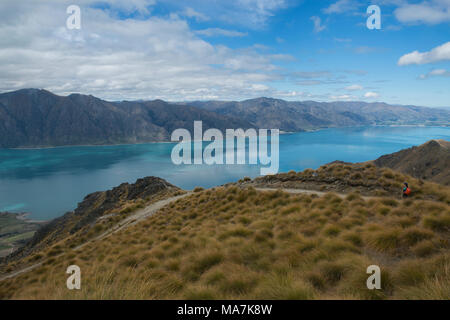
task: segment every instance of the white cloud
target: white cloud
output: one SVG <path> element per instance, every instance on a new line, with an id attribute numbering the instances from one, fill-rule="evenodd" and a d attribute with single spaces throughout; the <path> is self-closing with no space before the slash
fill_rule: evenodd
<path id="1" fill-rule="evenodd" d="M 322 25 L 321 22 L 321 18 L 317 16 L 313 16 L 310 18 L 313 22 L 314 26 L 314 32 L 318 33 L 326 29 L 326 26 Z"/>
<path id="2" fill-rule="evenodd" d="M 266 91 L 270 90 L 270 87 L 266 86 L 268 85 L 260 84 L 252 84 L 252 90 L 257 91 Z"/>
<path id="3" fill-rule="evenodd" d="M 157 2 L 164 2 L 175 8 L 180 7 L 184 7 L 184 3 L 188 2 L 189 6 L 209 17 L 210 19 L 215 21 L 220 20 L 220 21 L 235 25 L 244 26 L 254 29 L 259 29 L 266 26 L 268 20 L 277 13 L 277 11 L 287 7 L 290 0 L 235 0 L 229 1 L 221 0 L 217 1 L 197 0 L 182 1 L 178 0 L 160 0 Z"/>
<path id="4" fill-rule="evenodd" d="M 345 90 L 352 91 L 356 91 L 363 90 L 363 86 L 359 85 L 358 85 L 354 84 L 356 85 L 351 85 L 346 87 Z"/>
<path id="5" fill-rule="evenodd" d="M 378 98 L 380 95 L 378 93 L 374 92 L 366 92 L 364 95 L 365 98 L 371 99 Z"/>
<path id="6" fill-rule="evenodd" d="M 329 99 L 329 96 L 325 97 L 322 95 L 318 95 L 312 94 L 308 92 L 302 91 L 277 91 L 273 96 L 273 97 L 293 101 L 304 100 L 308 99 L 309 100 L 313 99 L 317 100 L 322 99 Z"/>
<path id="7" fill-rule="evenodd" d="M 186 16 L 186 17 L 195 19 L 196 21 L 201 22 L 207 21 L 210 19 L 207 16 L 197 11 L 190 7 L 187 7 L 181 14 L 182 16 Z"/>
<path id="8" fill-rule="evenodd" d="M 300 81 L 299 80 L 298 85 L 307 86 L 311 86 L 320 85 L 324 83 L 323 81 L 319 80 L 302 80 L 304 81 Z"/>
<path id="9" fill-rule="evenodd" d="M 423 64 L 434 63 L 443 61 L 450 60 L 450 41 L 439 46 L 434 48 L 430 51 L 421 53 L 422 52 L 416 51 L 412 52 L 402 56 L 398 61 L 398 65 L 402 66 L 414 64 L 420 65 Z"/>
<path id="10" fill-rule="evenodd" d="M 271 60 L 276 61 L 296 61 L 296 58 L 294 56 L 287 54 L 269 54 L 271 55 L 267 55 Z"/>
<path id="11" fill-rule="evenodd" d="M 336 96 L 334 95 L 330 96 L 331 100 L 351 100 L 355 98 L 356 97 L 354 97 L 350 95 L 344 94 L 345 95 L 340 95 Z"/>
<path id="12" fill-rule="evenodd" d="M 72 1 L 65 1 L 41 0 L 30 5 L 30 1 L 2 0 L 0 4 L 0 59 L 0 92 L 8 91 L 26 87 L 45 88 L 61 95 L 76 92 L 95 95 L 105 99 L 153 99 L 158 98 L 170 100 L 200 99 L 213 96 L 224 99 L 237 99 L 253 97 L 264 89 L 275 92 L 266 84 L 279 77 L 274 61 L 286 57 L 273 53 L 267 54 L 259 52 L 252 48 L 234 49 L 221 45 L 214 45 L 198 37 L 185 21 L 176 16 L 165 18 L 132 19 L 120 20 L 109 12 L 83 5 L 89 1 L 79 1 L 82 11 L 81 30 L 69 30 L 65 29 L 66 8 Z M 145 3 L 136 1 L 135 5 Z"/>
<path id="13" fill-rule="evenodd" d="M 338 1 L 332 4 L 328 7 L 324 9 L 323 10 L 324 13 L 329 14 L 339 14 L 355 10 L 355 8 L 359 5 L 352 0 L 338 0 Z"/>
<path id="14" fill-rule="evenodd" d="M 425 74 L 423 74 L 418 78 L 422 79 L 426 79 L 432 77 L 440 77 L 438 76 L 445 77 L 450 77 L 450 71 L 449 71 L 445 69 L 435 69 Z"/>
<path id="15" fill-rule="evenodd" d="M 428 74 L 433 75 L 443 75 L 447 73 L 448 72 L 444 69 L 437 69 L 433 70 Z"/>
<path id="16" fill-rule="evenodd" d="M 293 76 L 296 77 L 303 79 L 325 78 L 328 78 L 332 76 L 332 74 L 328 71 L 298 71 L 300 72 L 295 72 L 294 71 Z"/>
<path id="17" fill-rule="evenodd" d="M 290 92 L 280 93 L 279 96 L 291 97 L 304 96 L 305 94 L 304 92 L 296 91 L 288 91 Z"/>
<path id="18" fill-rule="evenodd" d="M 355 47 L 354 52 L 357 54 L 367 54 L 375 52 L 380 49 L 378 49 L 378 48 L 366 46 Z"/>
<path id="19" fill-rule="evenodd" d="M 141 14 L 149 14 L 151 10 L 150 9 L 151 6 L 155 5 L 156 0 L 105 0 L 101 2 L 104 4 L 108 4 L 111 10 L 116 11 L 114 10 L 119 10 L 123 12 L 130 13 L 137 12 Z M 83 5 L 92 3 L 92 1 L 86 0 L 79 0 L 81 1 L 74 2 L 74 4 Z"/>
<path id="20" fill-rule="evenodd" d="M 219 28 L 209 28 L 207 29 L 206 29 L 195 31 L 195 33 L 201 35 L 209 37 L 219 36 L 232 37 L 243 37 L 248 35 L 248 33 L 241 32 L 232 30 L 228 30 Z"/>
<path id="21" fill-rule="evenodd" d="M 402 5 L 394 11 L 395 16 L 400 22 L 407 23 L 417 23 L 436 24 L 450 21 L 450 1 L 446 0 L 433 0 L 429 1 L 423 1 L 422 3 L 414 4 L 409 4 L 407 3 Z"/>
<path id="22" fill-rule="evenodd" d="M 398 21 L 410 24 L 421 24 L 419 23 L 432 24 L 444 23 L 450 21 L 450 0 L 430 0 L 414 1 L 416 3 L 409 3 L 413 1 L 404 0 L 378 0 L 374 2 L 380 5 L 392 5 L 398 7 L 394 10 L 394 14 Z M 360 1 L 352 0 L 339 0 L 322 10 L 325 14 L 343 14 L 347 13 L 358 14 L 358 12 L 364 4 Z M 397 26 L 389 26 L 388 28 L 392 30 L 400 28 Z"/>
<path id="23" fill-rule="evenodd" d="M 250 10 L 252 10 L 256 11 L 259 15 L 267 17 L 273 15 L 273 11 L 286 7 L 286 3 L 285 0 L 238 0 L 237 3 L 242 6 Z"/>

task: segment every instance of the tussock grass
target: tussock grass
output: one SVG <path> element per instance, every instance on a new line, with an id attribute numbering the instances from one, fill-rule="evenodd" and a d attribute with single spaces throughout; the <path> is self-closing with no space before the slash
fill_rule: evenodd
<path id="1" fill-rule="evenodd" d="M 78 234 L 39 253 L 39 259 L 47 262 L 32 272 L 0 282 L 0 298 L 37 299 L 316 299 L 450 299 L 449 244 L 448 222 L 450 215 L 448 203 L 431 199 L 401 201 L 387 197 L 365 199 L 355 192 L 343 198 L 331 193 L 323 197 L 287 194 L 281 191 L 259 192 L 254 189 L 232 186 L 199 191 L 165 207 L 144 221 L 107 238 L 90 243 L 78 251 L 69 246 L 70 240 L 79 243 Z M 82 291 L 68 291 L 65 286 L 65 268 L 72 263 L 79 265 L 82 271 Z M 373 264 L 380 265 L 382 272 L 382 290 L 368 290 L 366 268 Z M 382 178 L 401 181 L 403 177 L 387 172 Z M 350 169 L 343 166 L 338 173 L 343 174 Z M 369 166 L 364 168 L 374 174 L 375 167 Z"/>
<path id="2" fill-rule="evenodd" d="M 350 198 L 358 198 L 358 194 L 373 196 L 385 197 L 382 204 L 387 207 L 395 207 L 401 199 L 401 193 L 403 182 L 407 181 L 412 189 L 412 198 L 416 200 L 434 200 L 442 202 L 442 204 L 450 204 L 450 192 L 449 188 L 443 188 L 438 184 L 413 178 L 407 175 L 399 173 L 387 168 L 378 168 L 372 163 L 347 164 L 343 163 L 333 163 L 322 166 L 316 170 L 307 169 L 302 172 L 295 173 L 282 173 L 275 175 L 256 178 L 255 180 L 248 182 L 240 182 L 245 185 L 251 185 L 261 187 L 268 186 L 272 188 L 299 188 L 333 192 L 348 193 Z"/>

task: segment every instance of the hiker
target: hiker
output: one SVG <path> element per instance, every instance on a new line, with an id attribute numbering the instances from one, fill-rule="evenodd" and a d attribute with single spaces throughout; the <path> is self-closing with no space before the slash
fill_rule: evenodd
<path id="1" fill-rule="evenodd" d="M 408 198 L 406 197 L 410 196 L 411 192 L 411 189 L 409 187 L 407 182 L 404 183 L 403 193 L 402 191 L 402 197 L 404 198 Z"/>

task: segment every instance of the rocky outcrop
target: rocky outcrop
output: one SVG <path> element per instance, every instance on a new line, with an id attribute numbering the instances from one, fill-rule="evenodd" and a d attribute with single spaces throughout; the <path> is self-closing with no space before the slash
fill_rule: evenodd
<path id="1" fill-rule="evenodd" d="M 50 245 L 65 237 L 72 235 L 83 228 L 96 222 L 98 218 L 106 213 L 110 213 L 120 209 L 123 204 L 131 201 L 135 201 L 140 199 L 148 201 L 157 196 L 167 194 L 167 195 L 182 190 L 177 187 L 158 177 L 147 177 L 137 180 L 134 184 L 124 183 L 110 190 L 92 193 L 86 196 L 82 202 L 78 204 L 77 209 L 51 221 L 39 229 L 27 244 L 4 259 L 3 262 L 17 259 L 28 255 L 34 251 Z"/>

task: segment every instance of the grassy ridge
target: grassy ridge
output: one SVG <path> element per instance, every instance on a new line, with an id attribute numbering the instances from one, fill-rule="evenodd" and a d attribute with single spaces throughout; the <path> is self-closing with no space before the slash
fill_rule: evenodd
<path id="1" fill-rule="evenodd" d="M 420 199 L 397 200 L 388 196 L 364 199 L 357 193 L 351 193 L 344 199 L 332 193 L 322 197 L 311 195 L 293 195 L 282 192 L 259 192 L 251 187 L 230 186 L 197 192 L 164 208 L 143 222 L 120 232 L 109 238 L 87 244 L 81 251 L 65 249 L 68 243 L 57 244 L 39 254 L 44 264 L 32 272 L 0 282 L 0 298 L 117 299 L 326 299 L 450 299 L 450 253 L 449 249 L 450 213 L 448 202 L 449 188 L 439 188 L 440 199 L 424 196 Z M 78 291 L 67 291 L 65 269 L 71 264 L 80 265 L 82 272 L 82 289 Z M 371 264 L 380 265 L 382 272 L 382 290 L 367 290 L 366 285 L 366 268 Z M 424 195 L 434 194 L 436 190 L 430 190 L 422 185 Z"/>
<path id="2" fill-rule="evenodd" d="M 302 172 L 298 172 L 292 171 L 275 175 L 256 178 L 255 180 L 245 179 L 239 181 L 238 185 L 261 187 L 284 188 L 295 188 L 306 189 L 329 192 L 348 193 L 355 192 L 368 196 L 393 197 L 391 198 L 401 199 L 401 192 L 404 182 L 408 182 L 413 191 L 412 200 L 433 200 L 450 204 L 450 195 L 448 187 L 432 182 L 414 178 L 405 174 L 400 173 L 387 168 L 381 168 L 377 167 L 371 162 L 355 164 L 338 162 L 325 165 L 316 170 L 308 169 Z"/>
<path id="3" fill-rule="evenodd" d="M 135 184 L 124 183 L 119 186 L 107 191 L 97 192 L 87 195 L 74 211 L 69 212 L 62 216 L 51 221 L 37 231 L 31 240 L 7 257 L 0 261 L 0 273 L 9 272 L 33 263 L 42 257 L 41 252 L 57 244 L 56 255 L 89 241 L 112 228 L 116 227 L 133 213 L 148 206 L 153 203 L 186 192 L 155 176 L 138 179 Z"/>

